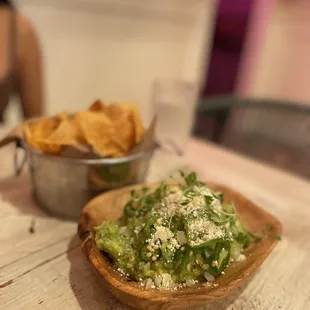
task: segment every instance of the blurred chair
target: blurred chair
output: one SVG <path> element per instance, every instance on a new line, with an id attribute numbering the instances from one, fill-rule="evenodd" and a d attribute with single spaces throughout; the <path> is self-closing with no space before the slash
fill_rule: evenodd
<path id="1" fill-rule="evenodd" d="M 196 125 L 194 129 L 194 135 L 198 137 L 208 139 L 232 150 L 236 151 L 294 173 L 306 178 L 310 178 L 310 137 L 308 133 L 310 128 L 310 105 L 291 102 L 259 99 L 240 99 L 232 97 L 220 97 L 216 98 L 204 100 L 198 105 L 197 114 Z"/>

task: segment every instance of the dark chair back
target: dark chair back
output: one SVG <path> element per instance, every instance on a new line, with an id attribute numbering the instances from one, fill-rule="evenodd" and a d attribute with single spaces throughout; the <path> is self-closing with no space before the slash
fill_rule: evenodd
<path id="1" fill-rule="evenodd" d="M 310 125 L 310 105 L 297 103 L 272 100 L 246 100 L 235 98 L 220 98 L 220 97 L 202 101 L 197 110 L 197 116 L 194 134 L 199 137 L 206 138 L 214 142 L 257 159 L 262 160 L 280 168 L 290 171 L 304 177 L 310 177 L 310 137 L 309 133 Z M 209 123 L 209 128 L 204 125 Z"/>

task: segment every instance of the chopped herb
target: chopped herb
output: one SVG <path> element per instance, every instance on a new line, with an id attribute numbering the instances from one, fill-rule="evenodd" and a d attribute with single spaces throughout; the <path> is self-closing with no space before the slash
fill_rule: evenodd
<path id="1" fill-rule="evenodd" d="M 142 187 L 142 192 L 145 193 L 150 190 L 149 189 L 149 188 L 145 186 Z"/>
<path id="2" fill-rule="evenodd" d="M 248 232 L 248 233 L 250 237 L 251 238 L 256 242 L 261 241 L 262 237 L 256 235 L 250 232 Z"/>
<path id="3" fill-rule="evenodd" d="M 279 235 L 273 235 L 272 237 L 277 240 L 282 240 L 281 236 Z"/>
<path id="4" fill-rule="evenodd" d="M 223 193 L 219 192 L 215 192 L 215 197 L 218 198 L 223 204 L 224 197 Z"/>
<path id="5" fill-rule="evenodd" d="M 191 200 L 184 200 L 186 201 L 182 201 L 180 204 L 183 206 L 187 205 L 190 201 Z"/>
<path id="6" fill-rule="evenodd" d="M 197 173 L 193 172 L 191 173 L 185 177 L 185 180 L 188 186 L 194 185 L 195 184 L 197 180 L 196 174 Z"/>
<path id="7" fill-rule="evenodd" d="M 266 224 L 264 228 L 264 231 L 268 232 L 272 230 L 273 229 L 273 225 L 271 224 Z"/>
<path id="8" fill-rule="evenodd" d="M 210 206 L 213 201 L 213 197 L 211 196 L 204 196 L 204 198 L 206 202 L 207 206 Z"/>
<path id="9" fill-rule="evenodd" d="M 141 190 L 131 191 L 131 199 L 125 204 L 123 217 L 118 221 L 106 222 L 95 228 L 95 241 L 98 249 L 108 254 L 119 271 L 146 287 L 176 289 L 180 287 L 189 286 L 202 282 L 204 278 L 208 281 L 213 281 L 215 277 L 220 276 L 228 266 L 230 259 L 237 261 L 244 259 L 243 250 L 248 246 L 250 241 L 259 238 L 249 233 L 242 223 L 233 204 L 223 204 L 223 194 L 214 192 L 205 184 L 197 180 L 196 172 L 186 174 L 180 171 L 183 180 L 175 184 L 162 183 L 154 191 L 144 186 Z"/>

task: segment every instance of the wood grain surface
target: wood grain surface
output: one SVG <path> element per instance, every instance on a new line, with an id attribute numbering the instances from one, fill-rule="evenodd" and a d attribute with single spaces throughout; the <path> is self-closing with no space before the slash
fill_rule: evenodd
<path id="1" fill-rule="evenodd" d="M 101 279 L 93 270 L 92 266 L 86 261 L 79 247 L 76 224 L 47 217 L 32 201 L 28 176 L 0 180 L 0 190 L 2 198 L 0 202 L 0 309 L 17 310 L 40 309 L 126 310 L 131 309 L 120 303 L 102 288 Z M 281 309 L 304 310 L 310 309 L 310 270 L 309 266 L 310 248 L 310 194 L 310 183 L 294 176 L 265 165 L 197 140 L 191 140 L 186 151 L 185 164 L 198 173 L 200 178 L 225 185 L 239 192 L 278 218 L 284 227 L 283 238 L 251 280 L 224 299 L 193 309 L 206 310 L 218 309 L 239 310 L 277 310 Z M 154 181 L 163 177 L 167 171 L 177 168 L 173 159 L 166 158 L 166 154 L 155 154 L 150 173 L 149 180 Z M 12 155 L 8 150 L 5 154 L 0 151 L 1 164 L 11 169 Z M 29 232 L 34 220 L 34 233 Z M 179 165 L 184 165 L 180 160 Z"/>

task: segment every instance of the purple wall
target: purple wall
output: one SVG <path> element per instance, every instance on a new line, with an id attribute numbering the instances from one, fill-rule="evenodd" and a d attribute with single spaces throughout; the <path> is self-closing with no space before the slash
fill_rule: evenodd
<path id="1" fill-rule="evenodd" d="M 202 96 L 205 96 L 221 94 L 229 94 L 234 92 L 236 84 L 236 79 L 240 62 L 245 37 L 249 19 L 254 0 L 240 0 L 236 1 L 228 0 L 221 0 L 218 9 L 212 52 L 208 70 L 207 69 L 208 76 L 205 88 L 202 91 Z"/>
<path id="2" fill-rule="evenodd" d="M 221 0 L 218 7 L 218 11 L 219 15 L 226 15 L 226 14 L 230 16 L 242 16 L 248 14 L 252 6 L 254 1 L 252 0 Z"/>

